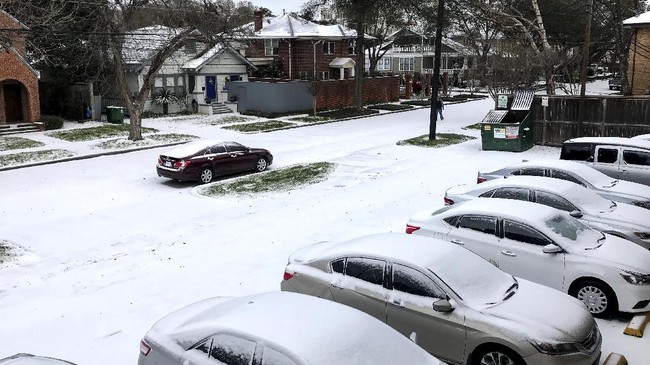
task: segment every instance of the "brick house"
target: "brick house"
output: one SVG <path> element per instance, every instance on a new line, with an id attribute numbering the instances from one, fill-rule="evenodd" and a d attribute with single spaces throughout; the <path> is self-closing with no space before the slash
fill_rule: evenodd
<path id="1" fill-rule="evenodd" d="M 261 68 L 274 64 L 279 65 L 281 72 L 281 78 L 294 79 L 303 79 L 315 75 L 322 80 L 353 78 L 356 55 L 355 45 L 356 31 L 341 25 L 321 25 L 290 14 L 264 19 L 261 11 L 255 11 L 254 23 L 250 24 L 252 35 L 248 37 L 249 47 L 245 50 L 246 56 L 252 63 Z"/>
<path id="2" fill-rule="evenodd" d="M 28 28 L 16 19 L 4 11 L 0 9 L 0 28 L 6 30 L 16 29 L 16 32 L 8 31 L 0 33 L 0 82 L 0 125 L 24 122 L 37 122 L 40 118 L 40 112 L 38 78 L 36 71 L 30 67 L 26 60 L 26 49 L 24 31 Z"/>
<path id="3" fill-rule="evenodd" d="M 632 95 L 650 95 L 650 11 L 628 19 L 623 22 L 623 26 L 632 28 L 633 33 L 629 50 L 628 61 L 628 79 L 630 90 Z"/>

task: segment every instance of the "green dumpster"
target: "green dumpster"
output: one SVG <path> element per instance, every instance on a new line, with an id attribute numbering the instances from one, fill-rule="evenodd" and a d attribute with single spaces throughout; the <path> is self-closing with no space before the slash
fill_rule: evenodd
<path id="1" fill-rule="evenodd" d="M 106 109 L 107 120 L 109 123 L 122 124 L 123 124 L 124 120 L 124 108 L 119 106 L 107 106 Z"/>
<path id="2" fill-rule="evenodd" d="M 490 111 L 486 117 L 481 121 L 481 130 L 482 150 L 488 150 L 518 152 L 526 151 L 532 147 L 534 143 L 532 129 L 533 131 L 532 122 L 533 116 L 530 110 L 534 94 L 533 92 L 519 92 L 513 96 L 501 95 L 498 96 L 496 109 Z"/>

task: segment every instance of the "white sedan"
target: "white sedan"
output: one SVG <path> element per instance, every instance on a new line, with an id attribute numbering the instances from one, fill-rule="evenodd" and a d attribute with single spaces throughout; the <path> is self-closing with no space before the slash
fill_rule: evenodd
<path id="1" fill-rule="evenodd" d="M 507 179 L 492 180 L 481 184 L 455 186 L 448 189 L 445 194 L 444 201 L 448 205 L 478 198 L 496 198 L 511 199 L 535 202 L 568 212 L 574 217 L 579 219 L 594 229 L 624 238 L 636 243 L 645 248 L 650 250 L 650 211 L 637 206 L 623 203 L 616 203 L 602 197 L 593 191 L 577 184 L 563 180 L 532 176 L 514 176 Z"/>
<path id="2" fill-rule="evenodd" d="M 461 204 L 455 204 L 435 211 L 430 210 L 414 214 L 407 224 L 406 232 L 445 239 L 470 250 L 509 273 L 568 293 L 582 301 L 593 315 L 605 317 L 619 310 L 625 312 L 644 312 L 650 310 L 650 251 L 624 239 L 597 231 L 566 213 L 544 205 L 515 200 L 497 199 L 474 199 Z"/>

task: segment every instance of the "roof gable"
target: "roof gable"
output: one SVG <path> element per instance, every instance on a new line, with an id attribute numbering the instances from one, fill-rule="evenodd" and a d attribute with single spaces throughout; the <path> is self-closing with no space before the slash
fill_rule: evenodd
<path id="1" fill-rule="evenodd" d="M 625 26 L 638 27 L 650 27 L 650 12 L 646 12 L 637 16 L 629 18 L 623 21 L 623 25 Z"/>
<path id="2" fill-rule="evenodd" d="M 271 39 L 280 38 L 352 38 L 356 38 L 356 31 L 347 27 L 340 25 L 323 25 L 312 22 L 292 14 L 286 14 L 281 16 L 264 19 L 262 23 L 263 25 L 262 30 L 254 31 L 254 24 L 250 23 L 245 26 L 254 34 L 253 38 Z"/>

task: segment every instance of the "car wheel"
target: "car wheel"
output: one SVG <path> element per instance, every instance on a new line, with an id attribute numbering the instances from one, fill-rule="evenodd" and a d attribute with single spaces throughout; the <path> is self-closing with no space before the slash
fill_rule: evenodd
<path id="1" fill-rule="evenodd" d="M 265 158 L 259 158 L 256 163 L 256 165 L 255 170 L 258 172 L 262 172 L 266 170 L 267 166 L 268 166 L 267 161 Z"/>
<path id="2" fill-rule="evenodd" d="M 521 357 L 511 350 L 505 347 L 499 346 L 495 346 L 493 347 L 488 347 L 478 350 L 476 354 L 472 356 L 474 360 L 471 365 L 525 365 L 525 363 Z"/>
<path id="3" fill-rule="evenodd" d="M 617 300 L 613 291 L 605 284 L 596 280 L 584 280 L 572 286 L 569 294 L 575 297 L 584 303 L 589 311 L 595 317 L 607 317 L 616 311 L 617 311 Z"/>
<path id="4" fill-rule="evenodd" d="M 214 173 L 212 169 L 208 167 L 205 167 L 201 169 L 199 177 L 199 182 L 203 184 L 206 184 L 212 182 L 214 178 Z"/>

